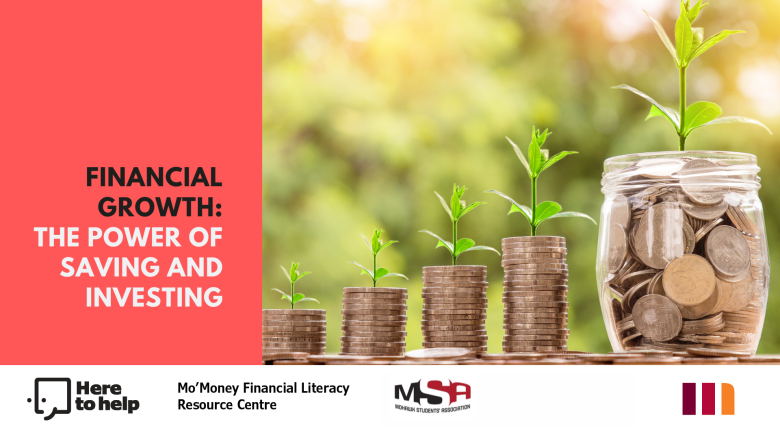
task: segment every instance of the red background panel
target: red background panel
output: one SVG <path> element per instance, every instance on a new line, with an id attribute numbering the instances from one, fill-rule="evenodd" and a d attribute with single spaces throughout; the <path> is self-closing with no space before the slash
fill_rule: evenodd
<path id="1" fill-rule="evenodd" d="M 261 1 L 226 2 L 137 0 L 124 2 L 78 1 L 9 1 L 0 5 L 0 156 L 3 199 L 0 271 L 0 364 L 253 364 L 261 362 L 261 76 Z M 85 307 L 87 287 L 161 287 L 221 288 L 222 306 L 181 308 Z M 137 167 L 216 167 L 221 188 L 193 187 L 86 187 L 87 166 Z M 222 217 L 102 217 L 97 202 L 103 197 L 211 197 L 222 206 Z M 68 255 L 78 261 L 83 257 L 156 257 L 161 272 L 154 278 L 60 277 L 61 260 Z M 181 248 L 87 246 L 87 227 L 174 226 L 180 229 Z M 186 262 L 186 257 L 217 257 L 223 262 L 222 274 L 214 278 L 166 278 L 168 266 L 175 255 Z M 79 227 L 79 248 L 39 248 L 33 227 Z M 187 242 L 188 231 L 195 226 L 224 228 L 216 247 L 195 248 Z"/>

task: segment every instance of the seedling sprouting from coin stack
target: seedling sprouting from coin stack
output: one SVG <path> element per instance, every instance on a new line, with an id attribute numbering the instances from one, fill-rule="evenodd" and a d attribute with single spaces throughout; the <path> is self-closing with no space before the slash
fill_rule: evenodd
<path id="1" fill-rule="evenodd" d="M 282 294 L 282 300 L 287 300 L 290 304 L 290 309 L 263 309 L 262 314 L 262 350 L 264 361 L 276 358 L 285 357 L 291 353 L 303 352 L 315 355 L 324 353 L 326 338 L 326 310 L 294 309 L 296 303 L 311 301 L 319 303 L 316 299 L 307 297 L 301 293 L 295 293 L 295 284 L 302 278 L 310 274 L 312 272 L 298 272 L 299 263 L 292 262 L 289 272 L 283 266 L 282 269 L 290 284 L 290 291 L 289 295 L 278 289 L 273 290 Z"/>
<path id="2" fill-rule="evenodd" d="M 508 139 L 531 179 L 532 191 L 532 208 L 521 205 L 504 193 L 492 189 L 486 192 L 499 195 L 511 203 L 509 214 L 521 212 L 531 225 L 531 236 L 506 238 L 502 239 L 503 257 L 502 265 L 505 271 L 503 300 L 504 304 L 504 333 L 503 352 L 524 352 L 566 350 L 568 337 L 567 320 L 568 304 L 566 300 L 568 273 L 566 262 L 566 252 L 565 237 L 536 236 L 537 227 L 546 220 L 555 218 L 574 217 L 593 219 L 584 214 L 575 212 L 561 212 L 561 207 L 557 202 L 546 201 L 537 205 L 537 182 L 541 173 L 565 157 L 576 152 L 563 151 L 550 158 L 547 150 L 541 149 L 550 134 L 547 130 L 543 132 L 533 127 L 527 160 L 518 146 Z"/>
<path id="3" fill-rule="evenodd" d="M 458 347 L 467 348 L 476 352 L 487 352 L 487 336 L 485 328 L 485 321 L 487 305 L 486 289 L 488 285 L 486 266 L 457 266 L 457 260 L 463 253 L 478 250 L 488 250 L 501 254 L 493 248 L 485 246 L 477 246 L 472 239 L 464 238 L 458 239 L 457 228 L 460 219 L 484 202 L 475 202 L 469 205 L 462 199 L 467 187 L 454 185 L 449 205 L 439 194 L 435 193 L 452 221 L 452 243 L 427 230 L 420 230 L 438 239 L 437 247 L 445 247 L 452 256 L 452 266 L 429 266 L 423 268 L 423 314 L 422 327 L 424 348 L 439 348 Z"/>
<path id="4" fill-rule="evenodd" d="M 383 288 L 375 286 L 378 280 L 389 277 L 401 277 L 408 280 L 407 276 L 397 273 L 391 273 L 389 269 L 381 267 L 377 268 L 377 257 L 380 252 L 398 241 L 391 240 L 386 242 L 381 241 L 382 229 L 375 229 L 370 241 L 363 235 L 363 239 L 373 256 L 373 271 L 354 261 L 349 262 L 362 268 L 362 274 L 366 274 L 371 278 L 373 287 L 352 287 L 344 288 L 342 319 L 341 355 L 396 356 L 402 356 L 405 350 L 406 326 L 406 306 L 407 292 L 405 288 Z"/>
<path id="5" fill-rule="evenodd" d="M 748 154 L 713 152 L 682 152 L 632 155 L 612 158 L 605 162 L 604 191 L 606 196 L 600 240 L 599 270 L 602 306 L 614 349 L 661 349 L 679 351 L 701 348 L 755 352 L 766 306 L 768 257 L 764 240 L 763 216 L 757 194 L 758 185 L 756 157 Z M 660 105 L 644 93 L 624 85 L 618 87 L 634 92 L 653 103 L 648 118 L 662 116 L 672 123 L 679 137 L 679 150 L 684 151 L 687 138 L 693 130 L 704 126 L 727 123 L 751 123 L 767 128 L 756 120 L 740 117 L 720 117 L 722 110 L 712 102 L 700 102 L 686 106 L 686 73 L 691 61 L 736 31 L 726 30 L 704 39 L 702 28 L 691 27 L 706 4 L 682 1 L 675 29 L 675 47 L 658 22 L 649 18 L 675 61 L 680 75 L 680 112 Z"/>

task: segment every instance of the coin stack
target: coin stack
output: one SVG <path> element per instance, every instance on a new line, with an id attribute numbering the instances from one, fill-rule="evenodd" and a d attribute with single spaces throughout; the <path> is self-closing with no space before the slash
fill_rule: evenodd
<path id="1" fill-rule="evenodd" d="M 640 161 L 624 169 L 625 185 L 610 204 L 608 246 L 606 260 L 610 275 L 605 282 L 608 304 L 604 311 L 609 313 L 623 349 L 651 348 L 681 351 L 698 347 L 755 352 L 766 298 L 765 253 L 760 230 L 743 206 L 751 207 L 752 203 L 735 185 L 734 171 L 723 163 L 700 159 L 654 159 Z"/>
<path id="2" fill-rule="evenodd" d="M 282 353 L 303 352 L 315 355 L 324 353 L 326 342 L 326 310 L 292 309 L 263 309 L 262 314 L 262 352 L 264 356 Z"/>
<path id="3" fill-rule="evenodd" d="M 423 348 L 466 348 L 475 352 L 487 352 L 487 337 L 485 326 L 487 303 L 486 290 L 488 285 L 487 278 L 487 268 L 483 266 L 432 266 L 423 268 L 423 287 L 422 291 L 423 307 L 422 331 L 423 335 Z"/>
<path id="4" fill-rule="evenodd" d="M 566 298 L 568 273 L 566 261 L 566 246 L 564 237 L 537 236 L 506 238 L 502 239 L 503 257 L 502 265 L 505 273 L 503 286 L 504 320 L 505 334 L 503 344 L 503 352 L 528 352 L 566 350 L 568 337 L 567 320 L 568 303 Z"/>
<path id="5" fill-rule="evenodd" d="M 399 288 L 356 287 L 344 289 L 342 316 L 342 322 L 341 355 L 384 356 L 402 356 L 405 352 L 407 296 L 407 289 Z"/>

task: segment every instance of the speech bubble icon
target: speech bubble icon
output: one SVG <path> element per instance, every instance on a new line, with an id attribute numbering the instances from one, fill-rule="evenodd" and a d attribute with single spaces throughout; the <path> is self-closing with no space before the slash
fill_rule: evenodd
<path id="1" fill-rule="evenodd" d="M 71 382 L 70 378 L 35 378 L 35 414 L 45 414 L 44 420 L 50 420 L 56 414 L 69 414 L 71 411 Z"/>

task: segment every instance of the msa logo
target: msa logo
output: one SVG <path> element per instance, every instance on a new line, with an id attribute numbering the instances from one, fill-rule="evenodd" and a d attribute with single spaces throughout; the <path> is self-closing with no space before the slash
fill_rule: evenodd
<path id="1" fill-rule="evenodd" d="M 72 387 L 71 378 L 35 378 L 34 383 L 34 410 L 36 414 L 44 415 L 44 420 L 51 420 L 56 414 L 70 414 L 72 410 L 72 403 L 74 403 L 76 411 L 124 411 L 130 415 L 140 408 L 140 402 L 122 395 L 122 387 L 118 384 L 91 384 L 87 381 L 76 381 L 76 402 L 72 402 Z M 33 403 L 33 398 L 28 398 L 27 403 Z"/>
<path id="2" fill-rule="evenodd" d="M 716 415 L 716 383 L 701 383 L 701 415 Z M 683 383 L 683 391 L 682 393 L 683 407 L 682 415 L 697 415 L 697 383 Z M 721 384 L 721 415 L 735 415 L 735 390 L 732 384 L 726 383 Z"/>
<path id="3" fill-rule="evenodd" d="M 398 404 L 394 405 L 396 409 L 410 412 L 425 413 L 444 413 L 453 412 L 470 409 L 471 390 L 471 386 L 464 383 L 448 381 L 446 385 L 441 381 L 437 380 L 419 380 L 416 382 L 410 383 L 406 389 L 403 384 L 395 385 L 394 390 L 394 396 L 396 400 L 401 400 L 408 403 L 416 403 L 419 407 Z M 438 406 L 441 405 L 447 407 L 423 407 L 426 406 Z M 450 406 L 454 404 L 458 404 L 455 406 Z"/>

